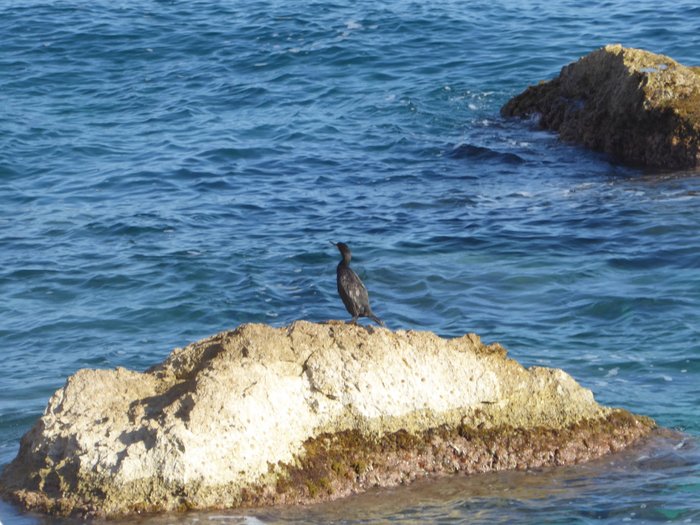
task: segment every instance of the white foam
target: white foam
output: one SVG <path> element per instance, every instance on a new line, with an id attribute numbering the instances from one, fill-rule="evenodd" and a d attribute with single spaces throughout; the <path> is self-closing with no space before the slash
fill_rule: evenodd
<path id="1" fill-rule="evenodd" d="M 253 516 L 228 515 L 215 515 L 211 516 L 207 516 L 209 521 L 221 521 L 233 523 L 241 523 L 245 525 L 263 525 L 266 523 L 261 520 Z"/>

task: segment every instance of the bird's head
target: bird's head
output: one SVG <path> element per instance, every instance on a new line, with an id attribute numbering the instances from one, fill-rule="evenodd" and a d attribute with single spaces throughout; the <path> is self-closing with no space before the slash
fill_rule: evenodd
<path id="1" fill-rule="evenodd" d="M 349 248 L 346 243 L 340 242 L 336 243 L 331 241 L 331 245 L 332 244 L 337 247 L 337 248 L 340 252 L 345 260 L 349 261 L 351 257 L 351 252 Z"/>

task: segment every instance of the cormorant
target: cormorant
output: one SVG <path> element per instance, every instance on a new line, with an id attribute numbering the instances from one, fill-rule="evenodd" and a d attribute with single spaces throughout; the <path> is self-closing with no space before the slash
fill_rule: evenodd
<path id="1" fill-rule="evenodd" d="M 353 316 L 351 323 L 356 324 L 359 317 L 368 317 L 381 326 L 386 326 L 379 318 L 374 315 L 369 304 L 369 299 L 367 290 L 361 280 L 349 265 L 352 255 L 350 249 L 346 244 L 341 242 L 338 243 L 330 242 L 337 247 L 343 257 L 337 268 L 337 286 L 338 292 L 347 310 Z"/>

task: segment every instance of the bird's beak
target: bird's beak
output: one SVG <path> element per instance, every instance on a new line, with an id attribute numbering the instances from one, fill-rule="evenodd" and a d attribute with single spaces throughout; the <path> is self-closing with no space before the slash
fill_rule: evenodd
<path id="1" fill-rule="evenodd" d="M 329 241 L 332 245 L 337 247 L 337 243 L 333 242 L 334 241 Z"/>

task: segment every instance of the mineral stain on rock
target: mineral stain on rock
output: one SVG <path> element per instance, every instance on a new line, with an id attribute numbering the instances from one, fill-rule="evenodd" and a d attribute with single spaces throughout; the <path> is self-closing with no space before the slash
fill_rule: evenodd
<path id="1" fill-rule="evenodd" d="M 607 153 L 620 160 L 631 164 L 670 169 L 696 168 L 700 163 L 700 68 L 683 66 L 669 57 L 638 49 L 626 48 L 619 45 L 607 45 L 562 68 L 558 77 L 528 88 L 505 104 L 501 110 L 503 116 L 529 117 L 537 114 L 541 127 L 558 132 L 563 140 L 581 144 L 592 149 Z"/>
<path id="2" fill-rule="evenodd" d="M 520 366 L 497 344 L 485 345 L 473 334 L 447 340 L 428 332 L 398 331 L 337 323 L 317 324 L 301 321 L 284 328 L 248 324 L 173 351 L 163 363 L 143 373 L 125 370 L 79 370 L 50 400 L 44 414 L 21 441 L 19 454 L 0 476 L 1 494 L 25 507 L 54 514 L 111 517 L 147 512 L 230 508 L 255 505 L 309 503 L 341 497 L 379 486 L 392 486 L 428 476 L 575 464 L 623 449 L 649 434 L 656 426 L 651 419 L 597 404 L 590 392 L 561 370 Z"/>

